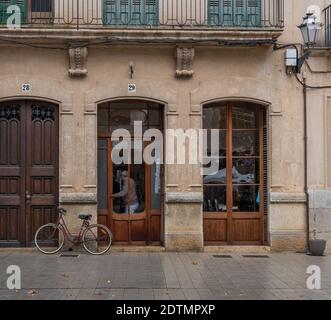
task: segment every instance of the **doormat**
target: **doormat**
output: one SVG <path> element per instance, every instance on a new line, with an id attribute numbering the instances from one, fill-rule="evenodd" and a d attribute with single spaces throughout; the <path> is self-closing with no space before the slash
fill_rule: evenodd
<path id="1" fill-rule="evenodd" d="M 267 255 L 242 255 L 242 257 L 247 258 L 271 258 Z"/>
<path id="2" fill-rule="evenodd" d="M 213 255 L 214 258 L 232 258 L 232 256 L 230 255 Z"/>

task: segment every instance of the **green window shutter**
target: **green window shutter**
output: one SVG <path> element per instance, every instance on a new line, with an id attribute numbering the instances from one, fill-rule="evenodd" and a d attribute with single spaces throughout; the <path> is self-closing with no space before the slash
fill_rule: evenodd
<path id="1" fill-rule="evenodd" d="M 261 26 L 261 0 L 208 0 L 208 24 L 212 26 L 237 27 L 235 26 L 250 27 L 257 27 Z"/>
<path id="2" fill-rule="evenodd" d="M 233 25 L 236 26 L 246 26 L 247 12 L 246 0 L 234 0 L 234 18 Z"/>
<path id="3" fill-rule="evenodd" d="M 247 16 L 248 26 L 253 27 L 261 27 L 261 12 L 262 8 L 261 4 L 261 0 L 247 0 Z"/>
<path id="4" fill-rule="evenodd" d="M 0 0 L 0 24 L 6 24 L 8 17 L 12 14 L 7 14 L 7 8 L 11 5 L 16 5 L 20 7 L 21 11 L 21 22 L 22 24 L 26 23 L 27 19 L 27 7 L 26 0 Z"/>
<path id="5" fill-rule="evenodd" d="M 208 24 L 212 26 L 232 26 L 233 24 L 233 0 L 208 0 Z"/>
<path id="6" fill-rule="evenodd" d="M 104 18 L 104 24 L 115 25 L 157 25 L 158 21 L 158 0 L 104 0 L 103 14 Z"/>

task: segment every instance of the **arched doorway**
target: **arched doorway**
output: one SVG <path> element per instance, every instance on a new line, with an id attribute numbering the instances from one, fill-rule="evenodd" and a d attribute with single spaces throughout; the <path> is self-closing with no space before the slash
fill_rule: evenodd
<path id="1" fill-rule="evenodd" d="M 9 101 L 0 103 L 0 246 L 28 246 L 32 245 L 35 232 L 42 224 L 56 221 L 57 216 L 58 194 L 58 157 L 59 151 L 58 106 L 47 102 L 28 100 L 20 100 L 16 101 Z"/>
<path id="2" fill-rule="evenodd" d="M 267 196 L 267 178 L 267 131 L 266 110 L 263 106 L 249 102 L 233 101 L 228 102 L 211 103 L 204 106 L 203 111 L 203 128 L 207 130 L 209 138 L 213 130 L 217 129 L 219 139 L 216 156 L 211 149 L 211 139 L 207 139 L 207 156 L 215 162 L 217 166 L 215 170 L 203 176 L 204 201 L 203 206 L 204 216 L 203 223 L 205 244 L 255 245 L 262 245 L 266 239 Z"/>
<path id="3" fill-rule="evenodd" d="M 98 106 L 98 221 L 109 226 L 113 232 L 113 244 L 136 245 L 161 244 L 163 184 L 163 166 L 159 161 L 152 164 L 147 164 L 144 158 L 137 162 L 136 153 L 143 151 L 135 144 L 135 140 L 141 138 L 134 129 L 134 122 L 141 122 L 141 132 L 142 136 L 148 129 L 156 129 L 163 132 L 163 105 L 154 102 L 139 100 L 122 100 L 104 103 Z M 115 162 L 112 156 L 113 150 L 119 142 L 112 140 L 114 132 L 119 129 L 123 129 L 129 137 L 123 137 L 131 141 L 126 149 L 121 151 L 121 155 L 126 153 L 130 158 L 130 163 L 121 163 Z M 146 147 L 146 142 L 142 142 L 142 148 Z"/>

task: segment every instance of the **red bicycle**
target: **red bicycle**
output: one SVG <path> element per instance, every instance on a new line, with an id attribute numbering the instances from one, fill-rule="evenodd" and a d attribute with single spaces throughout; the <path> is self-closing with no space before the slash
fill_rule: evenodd
<path id="1" fill-rule="evenodd" d="M 53 254 L 58 252 L 63 246 L 65 239 L 75 245 L 82 245 L 87 252 L 94 255 L 101 255 L 107 252 L 111 246 L 112 236 L 111 231 L 106 226 L 99 224 L 89 224 L 92 217 L 92 214 L 79 214 L 78 218 L 82 220 L 82 224 L 78 235 L 71 234 L 65 222 L 64 217 L 67 211 L 63 208 L 58 208 L 59 215 L 57 223 L 49 223 L 42 226 L 36 231 L 35 238 L 35 243 L 38 250 L 45 254 Z"/>

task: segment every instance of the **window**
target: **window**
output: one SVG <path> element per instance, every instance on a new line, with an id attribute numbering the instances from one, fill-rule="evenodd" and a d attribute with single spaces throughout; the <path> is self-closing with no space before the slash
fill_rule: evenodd
<path id="1" fill-rule="evenodd" d="M 237 26 L 248 27 L 261 27 L 261 0 L 208 0 L 208 21 L 209 25 L 214 26 L 224 26 L 233 27 Z"/>
<path id="2" fill-rule="evenodd" d="M 213 103 L 205 106 L 203 110 L 203 127 L 207 136 L 204 140 L 206 144 L 205 153 L 204 170 L 203 182 L 204 240 L 209 243 L 244 244 L 261 244 L 266 238 L 265 224 L 268 205 L 268 183 L 267 172 L 268 168 L 267 157 L 267 133 L 266 110 L 260 105 L 244 102 Z M 211 134 L 218 139 L 211 139 Z"/>
<path id="3" fill-rule="evenodd" d="M 31 12 L 52 12 L 52 4 L 53 0 L 31 0 Z"/>
<path id="4" fill-rule="evenodd" d="M 158 0 L 104 0 L 103 5 L 103 16 L 104 24 L 113 25 L 158 25 Z"/>

